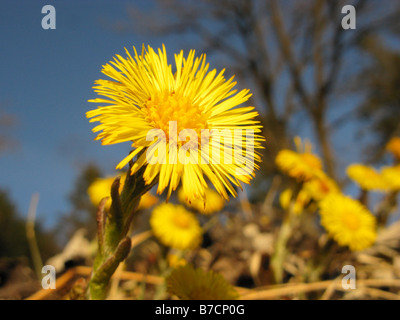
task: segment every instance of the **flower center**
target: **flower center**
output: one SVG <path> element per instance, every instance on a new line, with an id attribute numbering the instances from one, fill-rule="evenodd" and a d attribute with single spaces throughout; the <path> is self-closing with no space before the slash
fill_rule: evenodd
<path id="1" fill-rule="evenodd" d="M 177 121 L 177 135 L 184 129 L 191 129 L 195 130 L 199 139 L 201 136 L 201 129 L 207 129 L 207 120 L 208 116 L 204 113 L 202 108 L 197 103 L 193 103 L 192 99 L 179 94 L 175 94 L 174 92 L 160 92 L 149 98 L 146 103 L 147 113 L 146 120 L 150 122 L 154 127 L 163 130 L 167 138 L 169 139 L 169 129 L 170 121 Z"/>
<path id="2" fill-rule="evenodd" d="M 349 229 L 353 231 L 357 230 L 359 228 L 360 224 L 359 218 L 354 215 L 354 214 L 348 212 L 344 212 L 342 216 L 342 221 L 345 226 Z"/>
<path id="3" fill-rule="evenodd" d="M 178 227 L 184 229 L 186 229 L 190 227 L 190 216 L 189 216 L 185 213 L 183 213 L 179 211 L 178 211 L 174 213 L 173 218 L 173 223 Z"/>

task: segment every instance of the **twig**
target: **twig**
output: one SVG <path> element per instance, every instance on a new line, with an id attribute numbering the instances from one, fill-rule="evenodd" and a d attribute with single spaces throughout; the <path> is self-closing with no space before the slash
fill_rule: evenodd
<path id="1" fill-rule="evenodd" d="M 331 283 L 327 288 L 321 297 L 320 300 L 329 300 L 335 291 L 336 288 L 341 277 L 337 277 L 336 279 L 331 282 Z"/>
<path id="2" fill-rule="evenodd" d="M 131 249 L 138 245 L 142 242 L 146 240 L 152 236 L 152 232 L 153 231 L 149 230 L 138 234 L 131 237 Z"/>
<path id="3" fill-rule="evenodd" d="M 363 290 L 369 295 L 374 298 L 383 298 L 389 300 L 400 300 L 400 295 L 389 292 L 374 288 L 365 288 L 361 289 Z"/>
<path id="4" fill-rule="evenodd" d="M 41 271 L 43 265 L 39 249 L 37 244 L 34 226 L 35 222 L 36 212 L 39 199 L 39 193 L 34 193 L 31 198 L 30 204 L 27 217 L 26 226 L 26 235 L 31 253 L 34 267 L 36 273 L 39 280 L 43 277 Z"/>
<path id="5" fill-rule="evenodd" d="M 26 300 L 43 300 L 52 294 L 57 290 L 61 290 L 70 280 L 76 276 L 80 276 L 89 277 L 92 271 L 92 267 L 82 266 L 77 266 L 69 270 L 57 279 L 56 284 L 56 290 L 46 289 L 42 289 L 27 298 Z M 159 276 L 147 275 L 140 273 L 125 271 L 121 271 L 119 274 L 115 273 L 112 277 L 112 279 L 127 280 L 133 280 L 137 282 L 144 282 L 148 284 L 156 285 L 160 285 L 164 284 L 164 278 Z M 247 293 L 253 291 L 246 288 L 239 287 L 235 287 L 239 294 L 243 295 Z"/>
<path id="6" fill-rule="evenodd" d="M 273 299 L 285 295 L 291 295 L 299 293 L 309 292 L 328 289 L 332 287 L 336 290 L 349 292 L 343 289 L 338 279 L 310 283 L 284 284 L 269 286 L 261 290 L 255 290 L 239 287 L 234 287 L 241 295 L 239 299 L 244 300 L 252 300 Z M 367 293 L 374 296 L 389 299 L 399 299 L 400 297 L 393 293 L 366 287 L 400 287 L 400 279 L 391 280 L 389 279 L 362 279 L 357 281 L 357 285 L 360 289 L 369 291 Z M 121 280 L 133 280 L 139 282 L 146 282 L 147 284 L 160 285 L 164 283 L 164 278 L 159 276 L 147 275 L 133 272 L 123 271 L 118 275 L 114 273 L 113 278 L 118 278 Z M 57 280 L 56 285 L 57 290 L 61 289 L 75 276 L 89 276 L 93 268 L 83 266 L 79 266 L 69 270 Z M 46 298 L 55 291 L 48 289 L 42 289 L 29 297 L 25 300 L 41 300 Z"/>
<path id="7" fill-rule="evenodd" d="M 55 290 L 49 289 L 42 289 L 33 294 L 27 298 L 25 299 L 28 300 L 43 300 L 47 298 L 47 297 L 63 287 L 77 274 L 77 273 L 74 267 L 73 269 L 70 269 L 61 276 L 56 280 L 56 288 Z"/>
<path id="8" fill-rule="evenodd" d="M 316 291 L 325 289 L 332 285 L 332 281 L 333 282 L 337 280 L 330 280 L 311 283 L 289 284 L 276 288 L 258 291 L 249 292 L 248 294 L 243 294 L 239 299 L 248 300 L 256 300 L 271 299 L 275 299 L 281 296 Z M 400 287 L 400 279 L 393 280 L 381 279 L 362 279 L 357 281 L 357 286 L 384 287 Z M 337 290 L 344 290 L 340 283 L 336 283 L 333 287 Z"/>

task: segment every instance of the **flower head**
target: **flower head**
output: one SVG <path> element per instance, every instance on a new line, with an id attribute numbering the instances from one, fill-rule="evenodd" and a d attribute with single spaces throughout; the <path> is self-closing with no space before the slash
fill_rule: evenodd
<path id="1" fill-rule="evenodd" d="M 301 181 L 306 181 L 313 178 L 316 172 L 322 171 L 322 164 L 320 159 L 315 155 L 309 152 L 301 153 L 286 149 L 279 152 L 276 158 L 276 163 L 281 170 L 290 176 L 297 179 Z"/>
<path id="2" fill-rule="evenodd" d="M 320 201 L 330 194 L 339 192 L 339 188 L 334 180 L 329 177 L 322 171 L 319 171 L 314 178 L 304 183 L 302 190 L 304 190 L 312 199 L 316 201 Z"/>
<path id="3" fill-rule="evenodd" d="M 167 261 L 169 266 L 173 268 L 177 268 L 177 267 L 186 265 L 187 263 L 187 261 L 177 253 L 168 253 L 167 256 Z"/>
<path id="4" fill-rule="evenodd" d="M 327 231 L 340 246 L 347 246 L 353 251 L 362 250 L 368 248 L 375 242 L 376 236 L 376 218 L 359 202 L 341 194 L 331 194 L 320 202 L 320 207 L 321 223 Z"/>
<path id="5" fill-rule="evenodd" d="M 383 178 L 386 182 L 389 189 L 395 191 L 399 191 L 400 189 L 400 165 L 396 165 L 396 166 L 382 168 L 382 174 Z"/>
<path id="6" fill-rule="evenodd" d="M 97 178 L 89 187 L 87 191 L 90 199 L 93 205 L 97 207 L 102 199 L 106 197 L 109 197 L 105 205 L 105 210 L 109 211 L 111 204 L 111 187 L 116 177 L 109 177 L 105 178 Z M 120 183 L 119 192 L 121 192 L 123 188 L 125 180 L 125 174 L 123 174 L 121 178 Z"/>
<path id="7" fill-rule="evenodd" d="M 302 185 L 302 187 L 298 194 L 293 208 L 293 212 L 297 214 L 302 212 L 313 200 L 317 203 L 323 199 L 330 194 L 339 192 L 339 188 L 335 182 L 335 181 L 330 178 L 322 171 L 317 171 L 312 179 L 305 181 Z M 288 209 L 292 198 L 292 189 L 286 189 L 281 193 L 280 198 L 280 203 L 283 209 Z M 309 208 L 315 208 L 314 206 Z"/>
<path id="8" fill-rule="evenodd" d="M 225 70 L 218 73 L 214 70 L 208 72 L 209 66 L 204 55 L 196 58 L 193 49 L 185 59 L 183 51 L 175 55 L 175 73 L 167 60 L 167 54 L 164 46 L 156 52 L 149 46 L 146 51 L 144 45 L 140 56 L 134 47 L 134 57 L 126 50 L 128 57 L 124 58 L 118 55 L 114 60 L 104 66 L 102 72 L 113 80 L 96 80 L 95 92 L 104 97 L 95 99 L 89 102 L 108 104 L 89 111 L 85 116 L 101 123 L 92 130 L 99 133 L 96 138 L 106 145 L 128 141 L 132 142 L 133 151 L 118 164 L 116 168 L 122 168 L 137 155 L 137 159 L 131 169 L 132 175 L 147 164 L 143 177 L 148 185 L 158 178 L 158 193 L 162 193 L 167 187 L 167 198 L 176 189 L 181 181 L 186 199 L 204 198 L 207 185 L 206 177 L 224 198 L 228 200 L 228 192 L 236 196 L 234 185 L 241 188 L 241 183 L 250 183 L 260 157 L 256 149 L 261 147 L 260 124 L 254 119 L 258 114 L 253 107 L 239 106 L 250 98 L 249 90 L 232 90 L 236 83 L 232 79 L 226 80 L 223 75 Z M 220 157 L 222 149 L 227 157 L 222 164 Z"/>
<path id="9" fill-rule="evenodd" d="M 177 268 L 168 276 L 166 280 L 168 291 L 183 300 L 230 300 L 237 299 L 239 296 L 235 289 L 219 274 L 212 271 L 205 272 L 200 268 L 195 269 L 192 265 L 188 264 Z"/>
<path id="10" fill-rule="evenodd" d="M 369 190 L 382 191 L 387 189 L 387 185 L 384 179 L 381 174 L 376 171 L 373 167 L 360 164 L 353 164 L 347 167 L 347 175 L 354 181 L 359 184 L 361 188 L 365 190 Z"/>
<path id="11" fill-rule="evenodd" d="M 386 150 L 390 151 L 394 156 L 397 160 L 400 160 L 400 137 L 392 137 L 394 138 L 390 139 L 386 146 Z"/>
<path id="12" fill-rule="evenodd" d="M 188 211 L 182 206 L 169 203 L 165 203 L 158 206 L 154 209 L 150 218 L 150 224 L 154 234 L 164 245 L 177 249 L 185 250 L 186 249 L 193 249 L 201 243 L 202 237 L 202 230 L 200 225 L 194 214 Z"/>
<path id="13" fill-rule="evenodd" d="M 155 196 L 149 192 L 146 192 L 141 198 L 138 206 L 138 210 L 142 209 L 146 209 L 150 208 L 156 204 L 158 203 L 158 197 Z"/>
<path id="14" fill-rule="evenodd" d="M 225 200 L 221 197 L 219 193 L 209 188 L 205 190 L 205 200 L 197 199 L 190 201 L 192 202 L 187 202 L 182 188 L 178 192 L 178 197 L 179 201 L 185 204 L 189 207 L 194 209 L 199 212 L 206 215 L 221 211 L 225 205 Z"/>

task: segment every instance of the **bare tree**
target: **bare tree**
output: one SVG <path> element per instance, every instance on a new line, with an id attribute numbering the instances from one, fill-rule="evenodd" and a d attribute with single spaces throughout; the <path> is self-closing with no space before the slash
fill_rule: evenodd
<path id="1" fill-rule="evenodd" d="M 371 57 L 371 61 L 370 66 L 365 68 L 358 79 L 358 88 L 362 90 L 368 88 L 365 98 L 361 103 L 358 112 L 361 119 L 365 121 L 367 125 L 361 130 L 361 135 L 372 131 L 377 133 L 376 138 L 372 143 L 367 146 L 366 151 L 370 161 L 379 161 L 382 157 L 384 153 L 383 147 L 392 136 L 400 136 L 400 93 L 399 89 L 400 81 L 400 53 L 392 48 L 385 46 L 382 40 L 373 35 L 365 38 L 362 44 Z"/>
<path id="2" fill-rule="evenodd" d="M 392 1 L 357 0 L 351 1 L 307 0 L 288 0 L 284 1 L 268 0 L 218 0 L 171 0 L 152 2 L 153 6 L 148 10 L 134 6 L 128 9 L 130 21 L 120 22 L 114 26 L 120 31 L 132 31 L 161 36 L 178 35 L 208 54 L 212 52 L 214 59 L 224 59 L 254 93 L 253 100 L 261 112 L 264 129 L 264 134 L 267 138 L 266 159 L 263 164 L 268 172 L 274 169 L 273 160 L 277 152 L 290 144 L 290 137 L 306 126 L 311 126 L 325 163 L 328 174 L 335 178 L 336 168 L 335 151 L 330 140 L 335 120 L 328 116 L 333 107 L 340 108 L 335 102 L 338 94 L 352 95 L 348 90 L 343 90 L 343 84 L 350 81 L 362 68 L 362 52 L 364 48 L 358 45 L 364 38 L 372 33 L 379 35 L 385 34 L 398 25 L 399 5 Z M 357 29 L 344 30 L 341 21 L 344 16 L 341 11 L 343 6 L 349 4 L 355 7 L 357 15 Z M 349 119 L 350 110 L 345 116 L 345 120 Z"/>

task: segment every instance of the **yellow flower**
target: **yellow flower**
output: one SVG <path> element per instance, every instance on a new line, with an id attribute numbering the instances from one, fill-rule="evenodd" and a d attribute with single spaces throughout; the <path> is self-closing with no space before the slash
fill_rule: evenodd
<path id="1" fill-rule="evenodd" d="M 304 190 L 312 199 L 316 201 L 320 201 L 330 194 L 339 192 L 339 188 L 334 180 L 328 177 L 324 172 L 320 171 L 314 178 L 304 183 L 302 190 Z"/>
<path id="2" fill-rule="evenodd" d="M 150 218 L 150 224 L 154 234 L 158 238 L 160 242 L 167 246 L 177 249 L 185 250 L 186 249 L 193 249 L 200 245 L 202 238 L 202 230 L 200 225 L 194 214 L 188 211 L 182 206 L 169 203 L 164 203 L 154 209 Z"/>
<path id="3" fill-rule="evenodd" d="M 151 207 L 157 203 L 159 198 L 153 195 L 149 192 L 146 192 L 141 198 L 139 203 L 138 210 L 143 209 L 147 209 Z"/>
<path id="4" fill-rule="evenodd" d="M 307 152 L 303 153 L 299 153 L 288 149 L 284 149 L 279 152 L 276 158 L 276 163 L 281 170 L 290 176 L 297 179 L 301 181 L 306 181 L 313 178 L 318 171 L 322 170 L 322 164 L 320 159 L 316 155 Z"/>
<path id="5" fill-rule="evenodd" d="M 106 197 L 110 197 L 109 198 L 106 203 L 105 207 L 106 211 L 109 211 L 111 204 L 111 188 L 112 184 L 117 176 L 113 177 L 99 178 L 94 181 L 88 188 L 88 194 L 91 201 L 93 205 L 97 207 L 102 199 Z M 141 198 L 138 206 L 138 210 L 141 209 L 146 209 L 152 206 L 158 202 L 158 197 L 153 196 L 150 192 L 146 192 Z M 121 176 L 119 192 L 121 193 L 126 179 L 126 175 L 125 173 Z"/>
<path id="6" fill-rule="evenodd" d="M 317 171 L 312 179 L 305 181 L 298 195 L 293 208 L 293 212 L 297 214 L 301 213 L 305 207 L 309 205 L 312 200 L 318 202 L 324 199 L 328 195 L 332 193 L 336 193 L 340 192 L 338 187 L 335 182 L 331 179 L 322 171 Z M 283 209 L 288 209 L 292 198 L 292 189 L 287 189 L 281 193 L 280 198 L 280 203 Z"/>
<path id="7" fill-rule="evenodd" d="M 93 205 L 97 207 L 102 199 L 106 197 L 109 197 L 105 205 L 105 210 L 109 211 L 111 204 L 111 187 L 116 177 L 109 177 L 105 178 L 97 178 L 89 187 L 87 191 L 90 199 Z M 119 192 L 121 192 L 123 188 L 125 180 L 125 174 L 122 174 L 120 184 Z"/>
<path id="8" fill-rule="evenodd" d="M 297 151 L 293 151 L 288 149 L 284 149 L 280 151 L 276 157 L 275 161 L 279 169 L 290 176 L 297 179 L 299 181 L 306 181 L 315 177 L 316 174 L 322 171 L 322 163 L 319 157 L 312 153 L 312 147 L 311 143 L 307 140 L 303 143 L 300 137 L 295 136 L 294 140 Z"/>
<path id="9" fill-rule="evenodd" d="M 308 193 L 303 190 L 301 190 L 298 194 L 297 198 L 293 206 L 293 213 L 298 214 L 300 214 L 308 203 L 309 203 L 311 199 Z M 292 195 L 293 193 L 291 189 L 286 189 L 280 194 L 280 198 L 279 198 L 282 208 L 286 210 L 289 209 L 290 203 L 292 200 Z"/>
<path id="10" fill-rule="evenodd" d="M 225 199 L 221 198 L 220 194 L 215 191 L 211 189 L 205 189 L 205 200 L 197 199 L 193 200 L 190 202 L 186 201 L 184 193 L 182 188 L 178 192 L 178 197 L 179 201 L 185 204 L 189 207 L 194 209 L 203 214 L 208 215 L 220 211 L 224 208 L 225 204 Z"/>
<path id="11" fill-rule="evenodd" d="M 254 175 L 254 169 L 258 169 L 257 162 L 261 161 L 258 149 L 264 139 L 258 133 L 262 131 L 259 122 L 253 119 L 259 114 L 251 107 L 239 106 L 252 96 L 247 89 L 236 92 L 233 77 L 228 80 L 224 78 L 224 70 L 218 73 L 214 70 L 208 72 L 209 67 L 204 54 L 197 58 L 193 49 L 185 59 L 182 51 L 175 55 L 175 73 L 167 60 L 167 54 L 164 46 L 156 52 L 149 45 L 146 51 L 144 45 L 140 56 L 134 48 L 134 57 L 126 50 L 128 57 L 124 58 L 118 55 L 114 60 L 104 66 L 102 72 L 113 80 L 96 80 L 95 92 L 104 97 L 88 101 L 107 104 L 85 114 L 93 122 L 101 122 L 92 130 L 98 133 L 96 140 L 101 140 L 104 145 L 130 141 L 135 149 L 116 166 L 122 169 L 134 156 L 138 157 L 131 169 L 132 175 L 143 166 L 147 165 L 143 176 L 147 184 L 158 181 L 158 191 L 159 195 L 168 187 L 167 198 L 176 190 L 181 180 L 186 199 L 204 198 L 208 185 L 205 177 L 214 185 L 216 190 L 227 200 L 229 191 L 233 196 L 237 195 L 234 186 L 242 187 L 241 183 L 249 184 Z M 221 149 L 225 151 L 226 158 L 218 159 Z"/>
<path id="12" fill-rule="evenodd" d="M 381 174 L 378 173 L 373 167 L 360 164 L 353 164 L 347 167 L 347 175 L 354 181 L 359 184 L 361 188 L 365 190 L 369 190 L 382 191 L 388 189 L 384 179 Z"/>
<path id="13" fill-rule="evenodd" d="M 382 174 L 383 178 L 386 182 L 389 190 L 398 191 L 400 190 L 400 165 L 396 165 L 398 166 L 388 167 L 384 167 L 382 170 Z"/>
<path id="14" fill-rule="evenodd" d="M 177 267 L 186 265 L 187 263 L 187 261 L 179 255 L 175 253 L 168 253 L 167 256 L 167 261 L 169 266 L 173 268 L 177 268 Z"/>
<path id="15" fill-rule="evenodd" d="M 386 146 L 386 150 L 390 151 L 395 157 L 398 160 L 400 160 L 400 137 L 394 137 L 390 139 Z"/>
<path id="16" fill-rule="evenodd" d="M 320 207 L 321 223 L 327 231 L 330 236 L 341 246 L 348 246 L 353 251 L 363 250 L 373 245 L 376 238 L 376 218 L 359 202 L 341 194 L 331 194 L 320 202 Z"/>
<path id="17" fill-rule="evenodd" d="M 239 296 L 235 289 L 219 274 L 212 271 L 205 272 L 200 268 L 194 269 L 192 265 L 189 264 L 173 270 L 166 280 L 168 291 L 183 300 L 233 300 L 238 298 Z"/>

